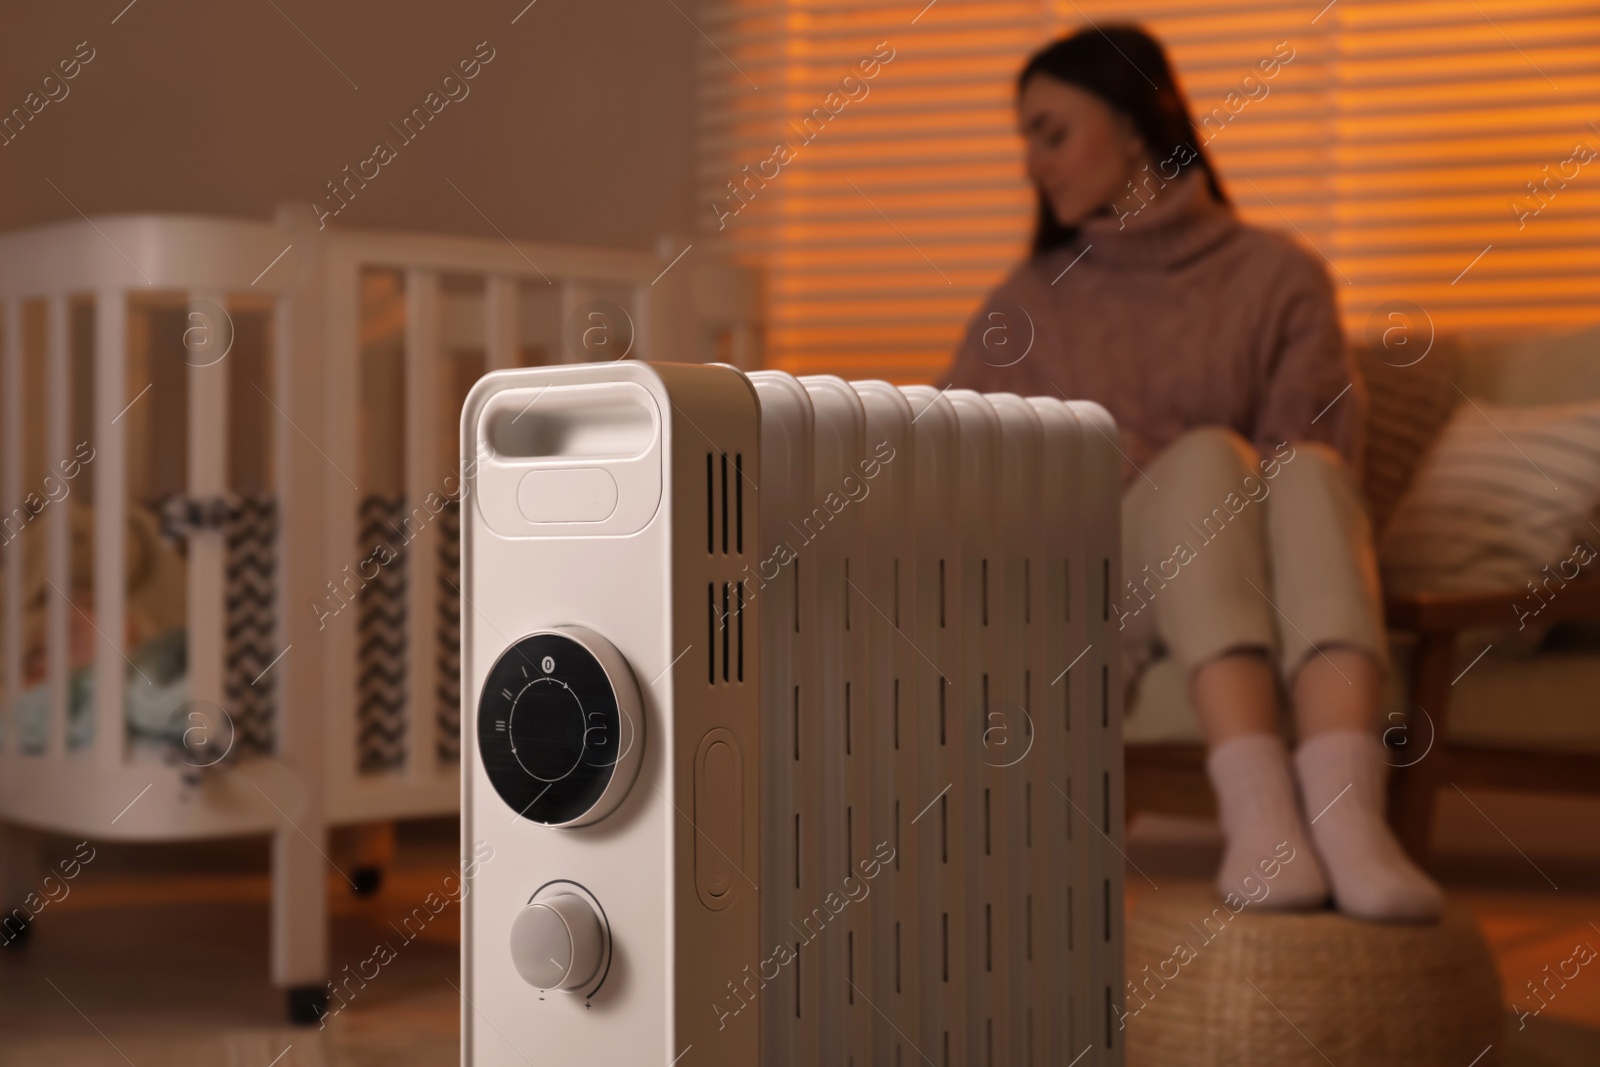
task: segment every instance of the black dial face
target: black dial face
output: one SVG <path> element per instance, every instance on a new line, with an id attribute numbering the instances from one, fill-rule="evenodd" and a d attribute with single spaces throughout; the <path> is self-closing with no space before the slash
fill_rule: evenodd
<path id="1" fill-rule="evenodd" d="M 611 682 L 598 660 L 581 644 L 561 634 L 545 633 L 523 638 L 502 654 L 490 671 L 480 698 L 478 721 L 480 755 L 488 777 L 503 800 L 526 819 L 544 824 L 563 824 L 578 819 L 595 806 L 613 777 L 618 759 L 632 741 L 631 725 L 623 721 Z"/>

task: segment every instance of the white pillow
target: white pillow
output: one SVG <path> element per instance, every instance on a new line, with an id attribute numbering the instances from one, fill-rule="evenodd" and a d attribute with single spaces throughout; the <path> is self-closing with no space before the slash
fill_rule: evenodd
<path id="1" fill-rule="evenodd" d="M 1386 589 L 1402 595 L 1421 591 L 1507 591 L 1507 620 L 1519 629 L 1518 603 L 1531 612 L 1540 606 L 1527 584 L 1533 581 L 1541 597 L 1558 596 L 1561 581 L 1600 573 L 1600 530 L 1592 520 L 1600 501 L 1600 401 L 1537 407 L 1500 407 L 1477 399 L 1460 403 L 1395 511 L 1378 548 Z"/>

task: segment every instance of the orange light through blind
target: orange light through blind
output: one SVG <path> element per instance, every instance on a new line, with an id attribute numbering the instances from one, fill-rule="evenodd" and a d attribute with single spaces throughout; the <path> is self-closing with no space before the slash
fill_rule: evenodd
<path id="1" fill-rule="evenodd" d="M 1600 3 L 1574 0 L 1380 0 L 1117 3 L 1101 0 L 897 3 L 796 0 L 706 0 L 694 16 L 711 40 L 699 53 L 701 217 L 705 235 L 764 267 L 768 284 L 767 365 L 791 371 L 925 381 L 940 374 L 979 300 L 1024 256 L 1033 212 L 1014 128 L 1012 80 L 1027 55 L 1055 36 L 1092 23 L 1140 20 L 1169 46 L 1209 150 L 1244 218 L 1292 231 L 1327 259 L 1351 332 L 1360 334 L 1376 306 L 1399 298 L 1421 304 L 1441 331 L 1541 332 L 1600 321 Z M 1259 63 L 1293 53 L 1268 79 Z"/>

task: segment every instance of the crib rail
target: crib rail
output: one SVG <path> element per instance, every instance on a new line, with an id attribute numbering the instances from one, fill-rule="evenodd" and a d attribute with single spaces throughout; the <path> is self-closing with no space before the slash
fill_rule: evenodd
<path id="1" fill-rule="evenodd" d="M 272 223 L 178 216 L 117 216 L 63 223 L 0 237 L 0 759 L 0 818 L 56 830 L 145 839 L 271 830 L 285 814 L 271 798 L 296 797 L 298 818 L 332 824 L 455 811 L 462 717 L 457 682 L 457 579 L 458 481 L 448 403 L 478 372 L 525 364 L 603 358 L 718 359 L 753 368 L 760 359 L 754 284 L 743 270 L 673 246 L 655 254 L 432 235 L 318 229 L 304 209 L 283 209 Z M 127 724 L 129 688 L 149 684 L 130 644 L 130 585 L 141 541 L 129 533 L 161 505 L 165 552 L 180 556 L 187 687 L 178 731 L 190 747 L 138 745 Z M 261 485 L 241 484 L 240 457 L 258 439 Z M 151 351 L 159 316 L 180 338 L 171 351 Z M 250 337 L 253 363 L 227 350 Z M 222 721 L 193 717 L 201 707 L 221 708 Z M 369 563 L 381 540 L 393 559 Z M 91 691 L 89 715 L 69 711 Z M 42 722 L 21 714 L 42 706 Z"/>

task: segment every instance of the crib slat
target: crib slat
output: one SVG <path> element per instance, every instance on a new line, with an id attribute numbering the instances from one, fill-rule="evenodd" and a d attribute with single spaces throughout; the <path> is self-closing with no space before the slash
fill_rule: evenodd
<path id="1" fill-rule="evenodd" d="M 550 361 L 556 363 L 586 362 L 587 357 L 581 346 L 581 339 L 588 324 L 577 321 L 579 309 L 595 296 L 592 285 L 569 277 L 559 279 L 558 284 L 560 295 L 560 325 L 558 337 L 559 348 L 553 355 Z"/>
<path id="2" fill-rule="evenodd" d="M 654 360 L 659 358 L 656 353 L 657 321 L 654 282 L 649 284 L 639 283 L 634 285 L 628 310 L 633 320 L 633 345 L 628 357 L 640 360 Z M 666 359 L 684 359 L 683 355 L 673 356 L 669 354 Z"/>
<path id="3" fill-rule="evenodd" d="M 51 727 L 46 746 L 48 755 L 56 755 L 67 748 L 68 727 L 69 615 L 73 613 L 73 585 L 70 572 L 70 505 L 65 497 L 48 505 L 43 532 L 47 539 L 46 571 L 55 588 L 49 591 L 46 616 Z M 60 484 L 58 463 L 70 455 L 69 432 L 70 408 L 69 377 L 70 363 L 67 296 L 58 292 L 47 299 L 47 384 L 45 449 L 50 485 Z"/>
<path id="4" fill-rule="evenodd" d="M 355 537 L 356 488 L 345 472 L 354 472 L 356 375 L 359 349 L 353 314 L 360 302 L 353 268 L 333 263 L 315 229 L 301 220 L 288 226 L 302 266 L 276 310 L 274 377 L 254 400 L 271 413 L 279 506 L 279 628 L 282 636 L 274 726 L 277 759 L 291 770 L 293 822 L 273 811 L 271 928 L 273 981 L 279 986 L 319 985 L 328 977 L 327 900 L 328 861 L 324 856 L 329 802 L 325 783 L 350 781 L 354 774 L 353 748 L 355 684 L 348 617 L 322 628 L 310 605 L 326 597 L 325 581 L 350 559 Z"/>
<path id="5" fill-rule="evenodd" d="M 738 323 L 729 328 L 731 339 L 731 349 L 730 358 L 736 366 L 748 369 L 758 365 L 758 351 L 756 347 L 753 327 L 748 323 Z"/>
<path id="6" fill-rule="evenodd" d="M 439 273 L 433 270 L 414 269 L 406 271 L 405 389 L 405 515 L 402 519 L 407 563 L 406 775 L 414 780 L 433 776 L 437 767 L 437 638 L 439 587 L 437 548 L 441 534 L 434 506 L 442 503 L 445 476 L 451 472 L 442 462 L 440 445 L 441 347 Z"/>
<path id="7" fill-rule="evenodd" d="M 488 370 L 498 370 L 519 365 L 520 330 L 519 280 L 514 276 L 493 273 L 486 278 L 485 310 L 486 318 L 486 364 Z"/>
<path id="8" fill-rule="evenodd" d="M 4 714 L 0 719 L 0 746 L 13 755 L 20 749 L 14 708 L 21 688 L 23 575 L 21 545 L 22 523 L 14 510 L 21 504 L 22 437 L 21 302 L 9 298 L 4 307 L 4 343 L 0 353 L 0 449 L 0 500 L 5 510 L 0 516 L 0 557 L 3 561 L 4 594 L 0 622 L 0 654 L 3 658 Z"/>
<path id="9" fill-rule="evenodd" d="M 222 292 L 194 292 L 190 293 L 184 347 L 189 366 L 188 411 L 189 430 L 187 495 L 193 500 L 208 503 L 227 493 L 227 456 L 228 359 L 217 357 L 231 332 L 231 326 L 217 317 L 227 298 Z M 226 532 L 219 527 L 191 530 L 188 537 L 187 614 L 189 699 L 204 711 L 211 705 L 222 707 L 227 618 L 225 608 Z M 227 730 L 222 738 L 206 738 L 206 743 L 227 744 Z"/>
<path id="10" fill-rule="evenodd" d="M 95 374 L 92 474 L 95 492 L 94 522 L 95 604 L 98 625 L 110 635 L 123 632 L 126 613 L 126 423 L 121 417 L 131 398 L 127 394 L 127 297 L 121 289 L 105 289 L 95 293 Z M 95 708 L 94 761 L 103 767 L 121 764 L 125 748 L 123 713 L 126 664 L 110 640 L 100 639 L 95 646 L 94 677 Z"/>
<path id="11" fill-rule="evenodd" d="M 312 496 L 312 485 L 322 486 L 313 514 L 323 514 L 325 535 L 306 556 L 314 572 L 307 584 L 312 601 L 325 601 L 344 567 L 366 556 L 371 546 L 359 545 L 358 516 L 362 494 L 373 491 L 361 466 L 357 420 L 348 414 L 361 410 L 360 273 L 358 261 L 325 241 L 320 284 L 309 284 L 297 294 L 289 315 L 298 317 L 313 343 L 293 348 L 294 362 L 304 368 L 309 358 L 320 357 L 321 395 L 306 395 L 308 374 L 282 378 L 281 402 L 315 414 L 310 420 L 294 415 L 300 426 L 320 426 L 326 461 L 305 472 L 305 488 L 294 491 L 301 500 Z M 359 692 L 356 617 L 354 611 L 312 631 L 321 645 L 321 702 L 328 718 L 319 724 L 315 716 L 306 716 L 298 729 L 289 725 L 302 717 L 285 703 L 281 720 L 295 746 L 308 751 L 323 744 L 329 783 L 347 782 L 358 767 L 357 745 Z M 305 528 L 291 508 L 294 502 L 286 495 L 282 529 L 287 537 L 296 539 Z M 279 427 L 279 435 L 296 433 L 292 426 Z"/>

